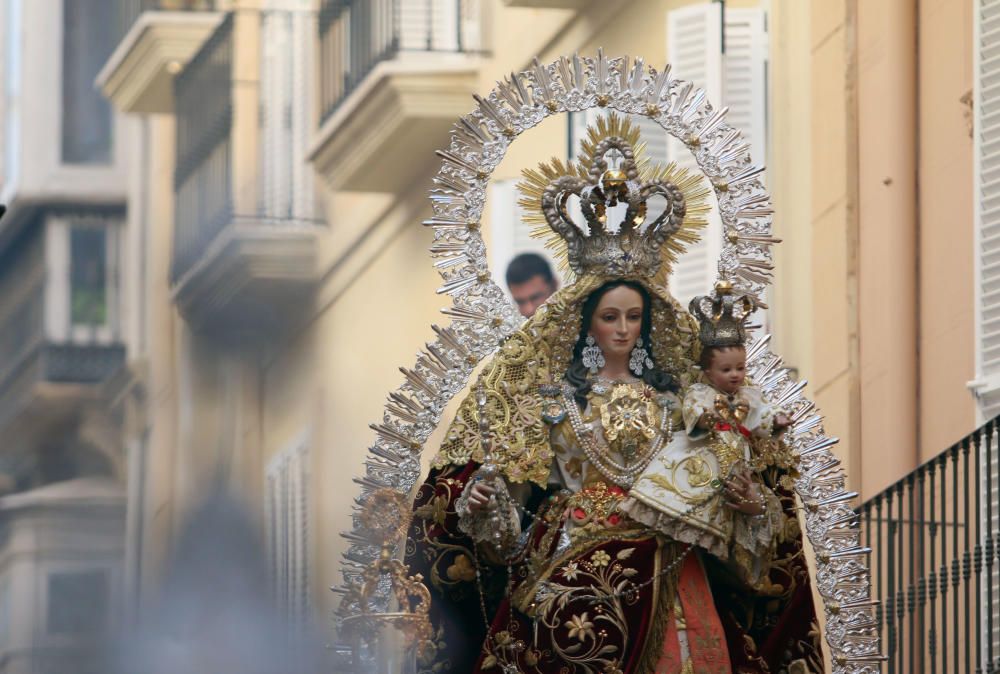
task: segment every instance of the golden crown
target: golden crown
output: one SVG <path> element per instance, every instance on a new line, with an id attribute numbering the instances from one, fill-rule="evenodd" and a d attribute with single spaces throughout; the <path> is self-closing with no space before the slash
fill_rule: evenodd
<path id="1" fill-rule="evenodd" d="M 757 307 L 756 301 L 749 294 L 734 295 L 732 284 L 726 281 L 721 281 L 716 284 L 714 294 L 695 297 L 689 304 L 689 311 L 700 323 L 699 338 L 705 347 L 719 347 L 743 345 L 746 339 L 745 321 Z"/>
<path id="2" fill-rule="evenodd" d="M 670 266 L 688 245 L 698 239 L 698 230 L 706 225 L 708 189 L 702 185 L 700 174 L 687 172 L 671 163 L 666 166 L 651 166 L 642 157 L 644 146 L 640 141 L 638 127 L 613 113 L 590 128 L 577 163 L 563 163 L 557 159 L 534 170 L 523 171 L 524 179 L 518 186 L 522 194 L 520 202 L 529 223 L 536 225 L 533 236 L 548 238 L 547 247 L 554 248 L 563 268 L 567 267 L 577 275 L 596 273 L 608 276 L 655 278 L 665 281 Z M 571 207 L 574 197 L 579 201 L 576 215 Z"/>

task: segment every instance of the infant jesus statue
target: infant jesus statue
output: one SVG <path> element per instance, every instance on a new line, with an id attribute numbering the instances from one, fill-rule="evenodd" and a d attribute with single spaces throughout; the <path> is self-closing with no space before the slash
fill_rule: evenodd
<path id="1" fill-rule="evenodd" d="M 694 298 L 689 311 L 699 320 L 702 351 L 700 359 L 701 381 L 691 384 L 684 393 L 681 409 L 685 432 L 674 437 L 638 478 L 622 509 L 638 520 L 663 531 L 676 540 L 698 546 L 723 560 L 734 556 L 734 546 L 742 549 L 735 555 L 745 562 L 762 557 L 780 523 L 781 508 L 775 494 L 750 471 L 751 438 L 776 436 L 791 424 L 788 417 L 767 403 L 759 389 L 746 384 L 745 322 L 756 306 L 748 296 L 734 296 L 729 285 L 719 284 L 714 295 Z"/>

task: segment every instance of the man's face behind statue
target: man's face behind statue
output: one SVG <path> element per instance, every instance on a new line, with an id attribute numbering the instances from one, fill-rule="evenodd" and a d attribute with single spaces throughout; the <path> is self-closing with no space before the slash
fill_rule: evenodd
<path id="1" fill-rule="evenodd" d="M 517 305 L 519 311 L 523 317 L 530 318 L 536 311 L 555 291 L 555 283 L 546 280 L 540 275 L 536 275 L 523 282 L 511 284 L 509 288 L 512 297 Z"/>

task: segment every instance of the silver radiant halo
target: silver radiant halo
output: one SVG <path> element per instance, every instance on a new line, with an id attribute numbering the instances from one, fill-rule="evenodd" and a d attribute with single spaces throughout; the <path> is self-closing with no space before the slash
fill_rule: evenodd
<path id="1" fill-rule="evenodd" d="M 353 531 L 343 534 L 350 544 L 342 565 L 344 586 L 358 583 L 362 569 L 379 555 L 357 515 L 371 491 L 388 487 L 409 495 L 420 478 L 420 454 L 449 401 L 464 389 L 475 366 L 520 326 L 521 319 L 513 304 L 492 280 L 480 226 L 490 176 L 518 135 L 554 115 L 600 108 L 651 118 L 688 148 L 714 189 L 725 238 L 718 264 L 719 279 L 729 280 L 738 291 L 761 297 L 771 280 L 772 260 L 771 201 L 762 181 L 763 167 L 754 164 L 742 134 L 725 122 L 726 108 L 714 108 L 701 89 L 672 75 L 668 64 L 661 72 L 627 56 L 608 58 L 599 50 L 596 57 L 567 56 L 505 77 L 486 97 L 475 97 L 476 107 L 454 125 L 448 149 L 437 152 L 442 162 L 430 194 L 434 216 L 423 223 L 434 230 L 431 256 L 444 281 L 438 292 L 452 297 L 452 306 L 442 312 L 452 320 L 448 327 L 432 326 L 437 337 L 420 352 L 412 368 L 402 368 L 404 384 L 389 396 L 381 422 L 371 425 L 377 436 L 366 460 L 355 511 Z M 749 372 L 769 401 L 788 411 L 794 423 L 784 436 L 801 463 L 795 489 L 803 504 L 806 533 L 817 555 L 816 585 L 824 600 L 826 640 L 832 652 L 833 673 L 876 674 L 882 659 L 874 604 L 870 598 L 869 550 L 862 546 L 858 520 L 850 503 L 857 494 L 846 491 L 844 473 L 830 448 L 838 441 L 823 434 L 822 417 L 813 403 L 803 396 L 804 382 L 794 382 L 768 347 L 769 336 L 761 336 L 748 349 Z M 338 613 L 343 616 L 359 611 L 345 599 Z M 386 592 L 377 600 L 388 604 Z"/>

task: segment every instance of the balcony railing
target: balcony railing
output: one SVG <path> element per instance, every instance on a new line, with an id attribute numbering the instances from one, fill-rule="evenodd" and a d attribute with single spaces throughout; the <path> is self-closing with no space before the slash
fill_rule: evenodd
<path id="1" fill-rule="evenodd" d="M 1000 538 L 997 531 L 1000 524 L 998 465 L 998 416 L 862 505 L 860 511 L 867 544 L 872 548 L 873 596 L 880 599 L 879 616 L 883 647 L 890 658 L 885 668 L 890 674 L 914 672 L 1000 672 Z"/>
<path id="2" fill-rule="evenodd" d="M 176 208 L 173 277 L 175 281 L 192 266 L 231 219 L 233 207 L 232 191 L 231 136 L 233 115 L 232 80 L 233 14 L 229 14 L 213 35 L 177 78 L 175 84 L 177 132 L 177 149 L 175 175 Z"/>
<path id="3" fill-rule="evenodd" d="M 115 0 L 117 8 L 115 15 L 117 19 L 117 43 L 121 42 L 143 12 L 150 11 L 207 11 L 214 10 L 217 3 L 216 0 Z"/>
<path id="4" fill-rule="evenodd" d="M 323 122 L 330 117 L 349 95 L 379 63 L 395 58 L 403 52 L 430 52 L 473 53 L 482 51 L 480 3 L 475 0 L 323 0 L 319 18 L 320 53 L 321 67 L 320 102 Z"/>
<path id="5" fill-rule="evenodd" d="M 33 284 L 0 320 L 0 428 L 5 428 L 9 422 L 24 415 L 24 406 L 31 402 L 33 388 L 42 383 L 63 384 L 99 384 L 115 373 L 124 364 L 125 348 L 120 342 L 100 340 L 95 329 L 89 336 L 76 336 L 66 342 L 56 343 L 46 338 L 45 317 L 45 280 L 39 280 Z"/>

